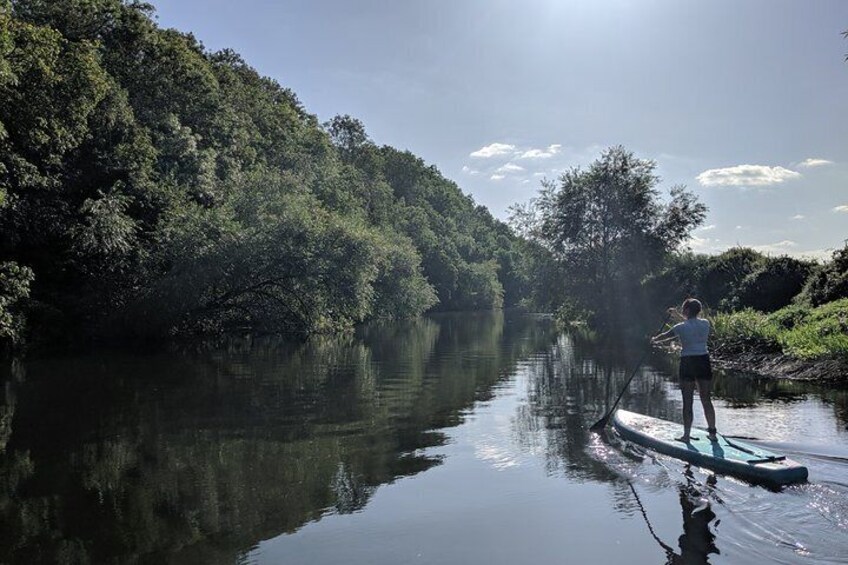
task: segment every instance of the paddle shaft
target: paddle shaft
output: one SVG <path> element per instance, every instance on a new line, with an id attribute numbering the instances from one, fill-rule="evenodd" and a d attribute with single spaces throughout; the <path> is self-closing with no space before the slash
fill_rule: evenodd
<path id="1" fill-rule="evenodd" d="M 611 408 L 604 417 L 593 425 L 590 429 L 595 430 L 601 429 L 605 427 L 610 417 L 615 411 L 624 393 L 627 389 L 630 383 L 635 376 L 651 350 L 647 348 L 634 368 Z M 659 329 L 656 333 L 660 333 L 664 328 L 671 317 L 671 313 L 669 313 L 663 321 Z"/>

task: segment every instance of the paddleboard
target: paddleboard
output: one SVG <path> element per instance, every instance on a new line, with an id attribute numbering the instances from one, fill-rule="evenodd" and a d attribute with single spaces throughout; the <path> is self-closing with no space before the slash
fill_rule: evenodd
<path id="1" fill-rule="evenodd" d="M 617 410 L 613 420 L 614 427 L 624 439 L 696 465 L 753 482 L 767 483 L 775 486 L 804 482 L 808 476 L 807 468 L 781 454 L 771 452 L 747 443 L 719 435 L 717 441 L 709 441 L 706 431 L 693 428 L 689 444 L 674 440 L 683 435 L 683 425 L 624 410 Z"/>

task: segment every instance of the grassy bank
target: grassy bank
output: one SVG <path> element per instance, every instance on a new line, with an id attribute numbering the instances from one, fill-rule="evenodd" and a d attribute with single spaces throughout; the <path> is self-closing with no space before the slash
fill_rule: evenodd
<path id="1" fill-rule="evenodd" d="M 770 314 L 766 314 L 750 309 L 728 314 L 718 313 L 711 317 L 714 325 L 714 341 L 713 348 L 719 355 L 749 353 L 780 353 L 799 360 L 839 359 L 848 361 L 848 299 L 841 299 L 814 308 L 809 306 L 791 305 Z"/>

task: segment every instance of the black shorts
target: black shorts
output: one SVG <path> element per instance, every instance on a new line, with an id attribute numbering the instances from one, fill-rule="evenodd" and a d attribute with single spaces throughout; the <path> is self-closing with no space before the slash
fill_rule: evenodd
<path id="1" fill-rule="evenodd" d="M 680 358 L 679 377 L 681 381 L 712 380 L 712 370 L 709 355 L 698 355 L 696 356 L 684 356 Z"/>

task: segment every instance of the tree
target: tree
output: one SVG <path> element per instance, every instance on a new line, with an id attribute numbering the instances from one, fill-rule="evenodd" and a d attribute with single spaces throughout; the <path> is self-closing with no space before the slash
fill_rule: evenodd
<path id="1" fill-rule="evenodd" d="M 848 244 L 844 247 L 834 252 L 831 260 L 815 269 L 807 281 L 801 295 L 801 299 L 808 302 L 814 306 L 818 306 L 842 298 L 848 298 Z"/>
<path id="2" fill-rule="evenodd" d="M 752 249 L 743 247 L 734 247 L 718 255 L 709 257 L 697 275 L 698 281 L 698 295 L 708 307 L 717 308 L 730 307 L 730 303 L 741 287 L 742 282 L 759 270 L 767 260 L 766 256 Z"/>
<path id="3" fill-rule="evenodd" d="M 340 115 L 322 126 L 291 90 L 258 73 L 233 51 L 208 52 L 194 35 L 157 27 L 150 4 L 134 0 L 0 0 L 0 268 L 0 331 L 20 342 L 25 312 L 31 337 L 47 342 L 81 338 L 120 339 L 137 334 L 159 339 L 184 331 L 258 330 L 306 333 L 343 328 L 376 317 L 411 317 L 431 309 L 498 308 L 505 299 L 518 303 L 524 279 L 515 270 L 525 263 L 516 237 L 435 168 L 410 152 L 373 144 L 358 119 Z"/>
<path id="4" fill-rule="evenodd" d="M 655 173 L 656 164 L 652 161 L 639 159 L 619 145 L 608 149 L 585 170 L 574 168 L 562 175 L 558 183 L 546 182 L 537 199 L 512 214 L 519 229 L 549 250 L 554 260 L 562 263 L 569 278 L 562 283 L 567 287 L 566 295 L 578 307 L 592 314 L 599 325 L 613 322 L 624 301 L 641 301 L 640 285 L 643 278 L 659 266 L 664 258 L 683 244 L 692 230 L 703 222 L 707 208 L 682 187 L 672 187 L 668 202 L 663 202 L 657 189 L 659 179 Z"/>
<path id="5" fill-rule="evenodd" d="M 795 296 L 800 293 L 813 269 L 813 263 L 786 256 L 766 258 L 756 270 L 745 277 L 731 296 L 722 301 L 722 307 L 735 310 L 750 308 L 763 312 L 772 312 L 780 309 L 790 304 Z"/>
<path id="6" fill-rule="evenodd" d="M 327 131 L 333 143 L 338 149 L 343 159 L 347 161 L 351 160 L 362 146 L 372 144 L 361 121 L 348 115 L 337 115 L 323 125 Z"/>

